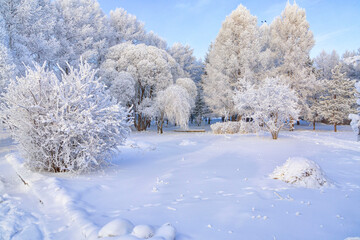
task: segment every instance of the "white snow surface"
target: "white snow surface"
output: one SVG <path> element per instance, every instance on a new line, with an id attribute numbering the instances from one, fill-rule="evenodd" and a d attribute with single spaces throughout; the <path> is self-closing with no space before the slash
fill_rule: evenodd
<path id="1" fill-rule="evenodd" d="M 358 204 L 360 199 L 360 143 L 356 142 L 356 137 L 349 126 L 340 126 L 337 133 L 331 132 L 332 126 L 319 125 L 317 131 L 310 131 L 311 127 L 302 123 L 293 133 L 283 129 L 278 140 L 272 140 L 270 134 L 248 134 L 218 135 L 212 134 L 210 128 L 206 125 L 207 133 L 179 133 L 168 127 L 163 135 L 157 135 L 155 128 L 145 132 L 133 132 L 126 145 L 121 147 L 121 153 L 114 157 L 112 164 L 97 171 L 83 175 L 66 174 L 38 173 L 27 170 L 12 141 L 6 132 L 0 132 L 0 239 L 97 239 L 102 228 L 117 219 L 124 219 L 136 226 L 145 225 L 152 229 L 154 236 L 148 239 L 177 240 L 193 240 L 284 239 L 360 239 L 360 209 Z M 316 162 L 335 186 L 327 188 L 304 188 L 269 178 L 268 174 L 293 156 Z M 135 229 L 127 229 L 127 235 L 115 237 L 104 237 L 100 239 L 140 239 L 130 233 Z M 197 143 L 184 146 L 180 145 L 183 141 Z M 18 175 L 27 183 L 26 186 Z"/>
<path id="2" fill-rule="evenodd" d="M 319 165 L 312 161 L 308 159 L 300 157 L 294 157 L 288 159 L 283 165 L 276 168 L 272 174 L 269 176 L 274 179 L 279 179 L 287 183 L 293 184 L 298 186 L 310 188 L 318 188 L 330 186 L 330 185 Z"/>

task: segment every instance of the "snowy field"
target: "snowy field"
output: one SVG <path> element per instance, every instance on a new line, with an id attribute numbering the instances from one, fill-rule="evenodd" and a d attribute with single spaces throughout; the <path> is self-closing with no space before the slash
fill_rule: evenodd
<path id="1" fill-rule="evenodd" d="M 228 135 L 215 135 L 209 132 L 208 126 L 206 133 L 177 133 L 165 127 L 165 133 L 160 136 L 153 130 L 146 132 L 133 132 L 126 145 L 121 148 L 121 154 L 114 158 L 112 164 L 97 172 L 79 176 L 64 174 L 32 173 L 23 168 L 22 163 L 13 143 L 6 133 L 1 132 L 0 161 L 0 239 L 98 239 L 98 233 L 103 226 L 114 219 L 121 218 L 131 221 L 135 226 L 145 224 L 153 227 L 154 235 L 162 224 L 169 223 L 176 228 L 176 240 L 235 240 L 246 239 L 273 240 L 318 239 L 335 240 L 360 237 L 360 143 L 355 142 L 355 136 L 348 126 L 341 127 L 338 133 L 332 132 L 331 126 L 322 126 L 315 133 L 310 126 L 298 126 L 295 132 L 281 131 L 278 140 L 272 140 L 270 134 Z M 332 186 L 321 188 L 308 188 L 298 187 L 269 177 L 276 167 L 283 165 L 289 157 L 300 157 L 315 161 L 321 168 Z M 103 239 L 139 239 L 129 236 Z M 156 239 L 169 239 L 158 231 Z"/>

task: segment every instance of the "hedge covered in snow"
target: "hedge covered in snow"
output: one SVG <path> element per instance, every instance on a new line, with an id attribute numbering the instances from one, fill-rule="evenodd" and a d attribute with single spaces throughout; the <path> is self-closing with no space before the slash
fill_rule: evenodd
<path id="1" fill-rule="evenodd" d="M 214 134 L 231 134 L 240 133 L 244 134 L 247 133 L 251 133 L 256 132 L 256 130 L 253 122 L 245 122 L 239 121 L 241 122 L 235 122 L 229 121 L 227 122 L 218 122 L 210 126 Z"/>

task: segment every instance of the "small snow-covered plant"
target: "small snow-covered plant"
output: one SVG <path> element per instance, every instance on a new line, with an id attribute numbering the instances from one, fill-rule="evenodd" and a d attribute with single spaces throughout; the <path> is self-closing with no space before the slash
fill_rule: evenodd
<path id="1" fill-rule="evenodd" d="M 350 124 L 353 130 L 357 136 L 357 141 L 360 141 L 360 115 L 359 113 L 357 114 L 351 114 L 349 115 L 349 119 L 351 119 L 351 123 Z M 358 97 L 357 102 L 358 106 L 359 106 L 357 110 L 360 111 L 360 82 L 357 82 L 355 85 L 355 87 L 358 93 L 355 95 Z"/>
<path id="2" fill-rule="evenodd" d="M 234 98 L 235 106 L 239 114 L 246 118 L 252 119 L 256 125 L 261 126 L 267 131 L 271 133 L 273 139 L 277 139 L 280 130 L 290 118 L 295 119 L 298 117 L 299 112 L 297 103 L 298 99 L 294 91 L 287 85 L 283 84 L 279 78 L 266 78 L 263 84 L 259 87 L 255 85 L 249 86 L 247 88 L 244 92 L 237 92 Z"/>
<path id="3" fill-rule="evenodd" d="M 96 71 L 91 69 L 89 64 L 81 62 L 78 69 L 68 66 L 69 70 L 67 75 L 64 71 L 60 80 L 53 72 L 48 70 L 43 66 L 35 65 L 34 69 L 27 67 L 26 75 L 11 81 L 3 97 L 2 113 L 1 118 L 19 145 L 20 150 L 27 161 L 28 166 L 33 169 L 54 172 L 81 172 L 89 170 L 100 164 L 108 157 L 111 150 L 115 150 L 118 145 L 123 143 L 130 131 L 128 115 L 129 111 L 114 102 L 105 90 L 105 86 L 96 77 Z"/>
<path id="4" fill-rule="evenodd" d="M 187 90 L 180 86 L 176 85 L 172 85 L 164 90 L 159 92 L 156 98 L 156 104 L 158 111 L 158 119 L 157 123 L 158 127 L 158 132 L 163 133 L 162 127 L 163 127 L 164 118 L 166 118 L 171 122 L 175 123 L 185 129 L 188 127 L 188 123 L 191 111 L 191 106 L 192 100 Z"/>
<path id="5" fill-rule="evenodd" d="M 241 127 L 241 122 L 234 122 L 228 121 L 230 122 L 218 122 L 210 126 L 214 134 L 234 134 L 239 132 Z"/>
<path id="6" fill-rule="evenodd" d="M 278 179 L 288 183 L 303 187 L 312 188 L 318 188 L 331 185 L 326 178 L 320 167 L 315 162 L 305 158 L 298 157 L 294 157 L 289 159 L 281 166 L 276 168 L 272 174 L 269 176 L 274 179 Z"/>
<path id="7" fill-rule="evenodd" d="M 354 132 L 357 136 L 357 141 L 360 141 L 360 115 L 356 114 L 350 114 L 349 117 L 350 121 L 351 120 L 350 124 Z"/>

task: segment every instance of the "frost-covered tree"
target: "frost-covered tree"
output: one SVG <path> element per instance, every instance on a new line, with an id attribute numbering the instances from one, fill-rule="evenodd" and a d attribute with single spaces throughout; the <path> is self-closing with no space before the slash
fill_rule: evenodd
<path id="1" fill-rule="evenodd" d="M 149 31 L 145 36 L 144 42 L 143 43 L 149 46 L 154 46 L 160 49 L 166 50 L 167 46 L 167 44 L 165 40 L 160 37 L 152 31 Z"/>
<path id="2" fill-rule="evenodd" d="M 104 58 L 109 44 L 108 39 L 110 39 L 112 34 L 109 21 L 108 20 L 102 11 L 99 4 L 96 0 L 55 0 L 56 6 L 63 20 L 62 22 L 65 26 L 65 30 L 60 37 L 66 39 L 72 47 L 73 54 L 68 54 L 74 58 L 72 59 L 68 59 L 68 62 L 74 63 L 81 57 L 96 67 L 100 65 Z M 66 52 L 66 48 L 61 50 Z"/>
<path id="3" fill-rule="evenodd" d="M 5 23 L 0 14 L 0 93 L 3 92 L 3 91 L 5 87 L 13 76 L 15 75 L 15 65 L 13 64 L 9 49 L 6 47 L 7 33 L 5 29 Z"/>
<path id="4" fill-rule="evenodd" d="M 168 51 L 170 54 L 177 62 L 184 71 L 185 75 L 195 81 L 199 81 L 201 77 L 203 67 L 201 61 L 198 61 L 193 54 L 193 49 L 190 48 L 190 46 L 186 45 L 185 46 L 180 43 L 174 43 L 173 45 Z"/>
<path id="5" fill-rule="evenodd" d="M 353 52 L 346 51 L 343 55 L 342 60 L 343 64 L 343 68 L 346 73 L 347 77 L 351 79 L 352 80 L 359 80 L 360 78 L 360 48 L 356 51 L 351 51 Z"/>
<path id="6" fill-rule="evenodd" d="M 272 75 L 272 72 L 271 72 L 274 67 L 274 61 L 273 52 L 271 51 L 270 44 L 271 43 L 270 26 L 265 22 L 260 26 L 259 31 L 259 41 L 260 47 L 259 60 L 257 72 L 257 77 L 261 79 L 263 79 L 267 77 Z"/>
<path id="7" fill-rule="evenodd" d="M 331 79 L 332 73 L 332 68 L 333 70 L 335 66 L 339 64 L 340 59 L 339 56 L 335 50 L 332 51 L 331 54 L 330 54 L 323 50 L 315 59 L 314 61 L 316 69 L 317 69 L 318 77 L 320 79 Z"/>
<path id="8" fill-rule="evenodd" d="M 21 74 L 25 72 L 24 64 L 30 65 L 34 61 L 42 64 L 46 60 L 49 66 L 54 66 L 56 62 L 56 55 L 60 47 L 59 42 L 54 35 L 54 31 L 56 22 L 56 14 L 53 6 L 50 0 L 0 0 L 0 14 L 4 18 L 7 34 L 8 34 L 6 42 L 13 56 L 13 60 L 16 64 L 18 69 Z"/>
<path id="9" fill-rule="evenodd" d="M 245 82 L 253 82 L 256 80 L 255 75 L 259 53 L 260 52 L 259 37 L 256 17 L 250 14 L 249 10 L 241 5 L 232 12 L 224 21 L 214 43 L 211 47 L 205 69 L 207 77 L 203 79 L 203 84 L 206 102 L 214 113 L 224 116 L 235 115 L 233 97 L 235 88 L 241 90 Z"/>
<path id="10" fill-rule="evenodd" d="M 281 76 L 286 77 L 288 85 L 296 92 L 301 108 L 301 115 L 305 116 L 308 109 L 306 102 L 308 96 L 313 94 L 313 90 L 315 86 L 315 77 L 309 55 L 310 51 L 314 45 L 314 38 L 306 18 L 306 14 L 305 10 L 300 8 L 296 3 L 292 5 L 288 2 L 282 14 L 271 23 L 270 32 L 271 30 L 270 46 L 274 63 L 273 76 Z"/>
<path id="11" fill-rule="evenodd" d="M 332 70 L 332 78 L 326 81 L 326 91 L 323 96 L 321 100 L 321 110 L 322 114 L 330 123 L 334 125 L 334 131 L 337 132 L 337 125 L 343 123 L 345 119 L 347 119 L 349 115 L 352 111 L 351 107 L 355 104 L 355 92 L 354 81 L 346 78 L 345 74 L 341 72 L 342 66 L 343 65 L 339 64 Z"/>
<path id="12" fill-rule="evenodd" d="M 0 45 L 0 92 L 4 92 L 3 91 L 6 86 L 10 81 L 10 79 L 14 77 L 15 71 L 15 67 L 13 63 L 12 62 L 11 57 L 7 48 L 1 42 Z"/>
<path id="13" fill-rule="evenodd" d="M 169 86 L 174 83 L 177 78 L 183 75 L 182 71 L 174 59 L 165 51 L 155 47 L 142 44 L 135 45 L 130 43 L 123 43 L 110 48 L 105 61 L 101 67 L 103 73 L 102 75 L 105 81 L 109 81 L 105 78 L 110 75 L 115 76 L 119 73 L 124 71 L 130 74 L 135 82 L 135 95 L 132 102 L 134 113 L 134 122 L 135 126 L 139 131 L 146 130 L 147 127 L 153 115 L 154 109 L 154 98 L 160 90 L 164 90 Z"/>
<path id="14" fill-rule="evenodd" d="M 89 170 L 97 166 L 108 158 L 110 151 L 116 149 L 118 145 L 123 143 L 129 133 L 128 111 L 113 101 L 105 90 L 105 86 L 95 77 L 96 71 L 91 69 L 90 65 L 81 63 L 78 70 L 69 66 L 69 73 L 63 72 L 61 80 L 52 72 L 46 69 L 45 65 L 35 65 L 34 69 L 27 68 L 26 75 L 11 81 L 3 98 L 1 119 L 12 134 L 15 140 L 19 143 L 19 148 L 31 169 L 55 172 L 81 172 Z"/>
<path id="15" fill-rule="evenodd" d="M 178 78 L 176 81 L 176 85 L 183 87 L 188 93 L 191 100 L 191 107 L 193 108 L 195 105 L 195 100 L 197 96 L 197 89 L 196 85 L 192 79 L 188 78 Z"/>
<path id="16" fill-rule="evenodd" d="M 144 27 L 144 23 L 138 21 L 135 15 L 130 14 L 125 10 L 121 8 L 116 8 L 118 9 L 110 11 L 110 22 L 115 31 L 115 45 L 123 42 L 130 41 L 134 44 L 144 42 L 146 33 Z"/>
<path id="17" fill-rule="evenodd" d="M 323 120 L 322 108 L 321 104 L 321 100 L 324 93 L 324 89 L 326 85 L 324 80 L 319 80 L 318 83 L 317 87 L 311 96 L 308 96 L 307 101 L 308 106 L 309 108 L 307 112 L 307 115 L 304 116 L 305 120 L 312 122 L 314 131 L 316 128 L 316 122 Z"/>
<path id="18" fill-rule="evenodd" d="M 111 85 L 109 89 L 112 96 L 117 100 L 119 104 L 130 107 L 132 105 L 134 97 L 135 97 L 135 81 L 131 75 L 130 73 L 124 72 L 119 72 L 121 73 L 116 73 L 116 75 L 112 81 L 111 80 Z"/>
<path id="19" fill-rule="evenodd" d="M 238 113 L 254 121 L 256 126 L 263 126 L 264 129 L 271 133 L 273 139 L 277 139 L 279 132 L 281 129 L 291 117 L 295 118 L 299 115 L 297 94 L 287 85 L 282 82 L 284 81 L 277 78 L 266 78 L 261 86 L 253 85 L 249 85 L 244 92 L 236 92 L 234 99 L 235 105 Z"/>
<path id="20" fill-rule="evenodd" d="M 158 113 L 157 125 L 158 129 L 158 133 L 163 133 L 163 124 L 165 118 L 171 122 L 176 124 L 186 129 L 188 127 L 188 123 L 192 107 L 191 104 L 193 100 L 187 90 L 183 87 L 176 84 L 177 85 L 172 85 L 157 94 L 156 100 L 156 104 Z"/>

